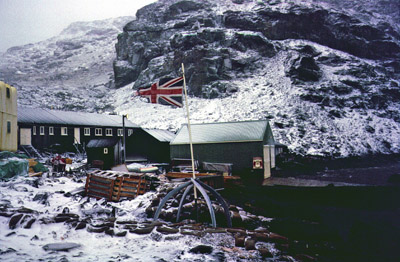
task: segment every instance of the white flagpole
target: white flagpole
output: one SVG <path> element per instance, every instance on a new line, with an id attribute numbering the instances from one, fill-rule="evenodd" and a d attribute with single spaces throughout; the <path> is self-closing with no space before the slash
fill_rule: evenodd
<path id="1" fill-rule="evenodd" d="M 182 62 L 182 71 L 183 77 L 184 89 L 186 104 L 186 111 L 188 123 L 188 128 L 189 140 L 191 155 L 192 169 L 193 179 L 195 179 L 196 178 L 195 171 L 194 157 L 193 150 L 192 136 L 191 129 L 189 111 L 188 100 L 186 84 L 184 68 L 184 64 Z M 194 195 L 196 202 L 197 200 L 197 195 L 196 186 L 194 186 Z"/>

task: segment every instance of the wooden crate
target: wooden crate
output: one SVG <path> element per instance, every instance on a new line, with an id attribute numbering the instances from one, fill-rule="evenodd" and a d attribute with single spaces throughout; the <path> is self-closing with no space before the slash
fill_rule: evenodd
<path id="1" fill-rule="evenodd" d="M 146 180 L 145 175 L 132 173 L 113 171 L 106 171 L 96 170 L 92 172 L 87 174 L 87 177 L 85 189 L 88 196 L 99 198 L 104 198 L 110 201 L 119 201 L 123 197 L 130 199 L 132 199 L 139 195 L 142 195 L 150 190 L 150 182 Z"/>
<path id="2" fill-rule="evenodd" d="M 114 188 L 115 182 L 118 177 L 117 173 L 111 173 L 106 171 L 96 170 L 92 172 L 87 174 L 85 189 L 87 195 L 93 197 L 98 198 L 104 198 L 111 201 L 114 197 Z"/>

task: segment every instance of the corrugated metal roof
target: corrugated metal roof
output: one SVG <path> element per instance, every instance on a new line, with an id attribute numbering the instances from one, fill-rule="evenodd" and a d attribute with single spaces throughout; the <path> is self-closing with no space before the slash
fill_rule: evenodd
<path id="1" fill-rule="evenodd" d="M 39 124 L 60 124 L 69 125 L 92 126 L 101 126 L 118 127 L 122 127 L 122 116 L 116 115 L 111 115 L 92 113 L 79 112 L 65 111 L 35 108 L 18 107 L 18 122 L 24 123 Z M 128 127 L 139 127 L 139 126 L 126 119 L 125 120 L 125 126 Z"/>
<path id="2" fill-rule="evenodd" d="M 116 145 L 118 141 L 118 139 L 114 138 L 110 138 L 106 139 L 94 139 L 90 140 L 88 144 L 87 145 L 88 148 L 98 148 L 111 147 Z"/>
<path id="3" fill-rule="evenodd" d="M 153 129 L 142 129 L 146 132 L 161 142 L 169 142 L 175 137 L 175 133 L 172 132 L 167 130 Z"/>
<path id="4" fill-rule="evenodd" d="M 192 133 L 192 140 L 194 144 L 211 143 L 237 142 L 254 141 L 262 141 L 268 125 L 268 120 L 261 120 L 259 121 L 228 122 L 220 123 L 213 123 L 193 124 L 191 125 Z M 187 125 L 185 124 L 180 129 L 175 137 L 171 142 L 171 145 L 182 144 L 189 144 L 189 138 Z"/>

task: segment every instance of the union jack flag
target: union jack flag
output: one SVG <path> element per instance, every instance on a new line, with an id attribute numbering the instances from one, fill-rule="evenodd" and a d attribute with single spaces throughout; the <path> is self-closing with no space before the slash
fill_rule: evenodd
<path id="1" fill-rule="evenodd" d="M 157 103 L 167 105 L 173 105 L 178 107 L 182 107 L 182 101 L 183 81 L 183 77 L 176 78 L 163 78 L 149 87 L 139 88 L 136 94 L 144 97 L 148 98 L 151 103 Z"/>

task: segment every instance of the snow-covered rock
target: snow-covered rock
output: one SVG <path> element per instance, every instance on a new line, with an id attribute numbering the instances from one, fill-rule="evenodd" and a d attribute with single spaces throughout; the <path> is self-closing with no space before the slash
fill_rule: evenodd
<path id="1" fill-rule="evenodd" d="M 224 1 L 190 1 L 162 0 L 138 10 L 136 18 L 128 17 L 99 21 L 74 23 L 59 35 L 45 41 L 9 49 L 0 59 L 0 79 L 18 88 L 19 104 L 62 109 L 107 112 L 115 111 L 129 115 L 130 120 L 144 127 L 177 130 L 187 120 L 183 109 L 149 104 L 141 97 L 131 97 L 135 88 L 150 84 L 165 76 L 180 76 L 181 62 L 185 65 L 185 74 L 190 95 L 189 102 L 192 123 L 270 119 L 276 140 L 287 145 L 295 153 L 316 155 L 345 156 L 372 153 L 400 153 L 400 71 L 399 63 L 400 47 L 399 7 L 396 0 L 380 2 L 366 0 L 358 1 L 315 0 L 301 1 L 260 1 L 246 0 Z"/>

